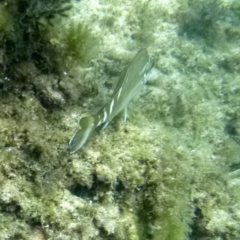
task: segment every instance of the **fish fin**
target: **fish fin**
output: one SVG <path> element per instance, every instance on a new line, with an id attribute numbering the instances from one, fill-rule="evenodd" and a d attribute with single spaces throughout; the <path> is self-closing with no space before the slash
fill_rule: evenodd
<path id="1" fill-rule="evenodd" d="M 148 75 L 149 74 L 145 73 L 142 80 L 142 84 L 146 84 L 148 80 Z"/>
<path id="2" fill-rule="evenodd" d="M 103 130 L 108 126 L 109 122 L 110 121 L 106 122 L 102 125 L 101 130 Z"/>
<path id="3" fill-rule="evenodd" d="M 126 123 L 127 122 L 128 114 L 127 107 L 125 107 L 124 110 L 124 122 Z"/>
<path id="4" fill-rule="evenodd" d="M 72 137 L 69 142 L 69 148 L 70 154 L 72 154 L 79 150 L 86 142 L 93 131 L 95 129 L 94 124 L 94 118 L 92 117 L 86 116 L 88 117 L 83 117 L 79 122 L 80 128 Z"/>

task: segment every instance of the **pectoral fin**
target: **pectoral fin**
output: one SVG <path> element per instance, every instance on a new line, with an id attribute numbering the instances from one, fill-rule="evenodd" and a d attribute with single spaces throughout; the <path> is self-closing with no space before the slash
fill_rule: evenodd
<path id="1" fill-rule="evenodd" d="M 79 121 L 80 129 L 74 134 L 69 143 L 69 148 L 70 154 L 72 154 L 76 152 L 78 150 L 84 145 L 94 129 L 94 118 L 92 117 L 84 117 Z"/>
<path id="2" fill-rule="evenodd" d="M 127 122 L 128 114 L 127 107 L 125 107 L 124 110 L 124 122 L 126 123 Z"/>
<path id="3" fill-rule="evenodd" d="M 105 122 L 101 128 L 101 130 L 103 130 L 108 126 L 109 122 L 110 121 L 106 122 Z"/>

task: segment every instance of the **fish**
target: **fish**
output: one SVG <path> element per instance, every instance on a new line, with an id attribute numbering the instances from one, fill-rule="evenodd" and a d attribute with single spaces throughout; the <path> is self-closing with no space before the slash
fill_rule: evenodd
<path id="1" fill-rule="evenodd" d="M 70 154 L 77 152 L 86 142 L 93 132 L 97 127 L 102 126 L 102 129 L 106 128 L 110 121 L 124 109 L 124 120 L 126 123 L 127 117 L 127 107 L 131 100 L 138 94 L 145 83 L 147 82 L 149 73 L 153 66 L 153 61 L 151 57 L 149 57 L 147 49 L 143 49 L 138 52 L 130 63 L 125 69 L 121 75 L 119 79 L 111 99 L 94 115 L 90 116 L 86 116 L 80 119 L 79 124 L 79 128 L 69 141 L 69 148 Z"/>

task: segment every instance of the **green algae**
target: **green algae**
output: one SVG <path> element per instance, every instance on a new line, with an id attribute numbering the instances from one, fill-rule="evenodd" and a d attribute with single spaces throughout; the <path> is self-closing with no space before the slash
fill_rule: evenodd
<path id="1" fill-rule="evenodd" d="M 2 10 L 1 19 L 2 31 L 3 40 L 1 44 L 3 50 L 4 62 L 1 67 L 2 75 L 15 80 L 18 79 L 19 68 L 18 63 L 24 61 L 28 61 L 32 62 L 42 70 L 46 71 L 50 69 L 52 59 L 50 60 L 51 53 L 56 52 L 54 48 L 50 45 L 49 41 L 46 37 L 46 31 L 47 25 L 51 24 L 51 20 L 57 16 L 62 15 L 60 16 L 66 15 L 66 12 L 72 7 L 68 4 L 69 0 L 54 1 L 56 0 L 44 1 L 46 0 L 38 1 L 30 1 L 21 0 L 17 1 L 13 0 L 9 0 L 2 3 L 1 12 Z"/>
<path id="2" fill-rule="evenodd" d="M 7 7 L 3 5 L 5 4 L 0 4 L 0 17 L 1 15 L 0 22 L 0 33 L 6 32 L 10 30 L 11 22 L 11 17 L 6 8 Z"/>
<path id="3" fill-rule="evenodd" d="M 86 25 L 79 23 L 72 22 L 67 26 L 62 26 L 60 29 L 56 28 L 51 31 L 51 42 L 59 47 L 60 54 L 59 59 L 63 59 L 63 62 L 59 65 L 68 70 L 77 66 L 87 65 L 85 64 L 95 56 L 98 48 L 97 41 L 94 37 L 90 29 Z"/>

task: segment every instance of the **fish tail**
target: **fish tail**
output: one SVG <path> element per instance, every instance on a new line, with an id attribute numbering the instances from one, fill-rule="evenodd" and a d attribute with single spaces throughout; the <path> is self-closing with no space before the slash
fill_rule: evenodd
<path id="1" fill-rule="evenodd" d="M 79 122 L 80 129 L 73 135 L 69 142 L 69 148 L 70 154 L 72 154 L 76 152 L 78 150 L 84 145 L 95 128 L 94 119 L 94 117 L 88 116 L 81 118 Z"/>

